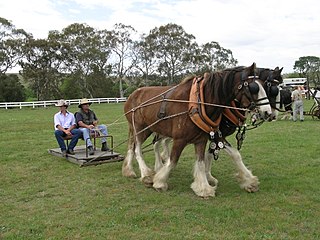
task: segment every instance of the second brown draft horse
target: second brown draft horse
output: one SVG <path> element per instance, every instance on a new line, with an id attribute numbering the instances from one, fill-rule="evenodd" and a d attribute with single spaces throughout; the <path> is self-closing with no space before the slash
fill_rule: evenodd
<path id="1" fill-rule="evenodd" d="M 222 71 L 209 74 L 203 81 L 203 101 L 198 101 L 199 109 L 202 108 L 208 117 L 207 121 L 211 122 L 208 131 L 202 129 L 192 120 L 193 114 L 197 114 L 194 108 L 190 108 L 190 98 L 192 86 L 197 80 L 193 78 L 187 78 L 174 88 L 166 87 L 150 87 L 140 88 L 130 95 L 125 105 L 125 111 L 129 126 L 129 135 L 127 155 L 123 163 L 122 172 L 124 176 L 131 177 L 137 176 L 134 171 L 132 162 L 134 157 L 137 159 L 141 174 L 141 180 L 147 184 L 152 185 L 156 190 L 165 191 L 168 187 L 167 181 L 171 170 L 176 166 L 182 151 L 187 144 L 195 144 L 196 162 L 194 168 L 194 181 L 191 186 L 196 195 L 203 197 L 214 196 L 216 187 L 209 184 L 206 175 L 205 150 L 208 139 L 219 138 L 220 133 L 219 126 L 224 109 L 229 109 L 236 102 L 240 108 L 255 108 L 258 104 L 262 104 L 258 107 L 261 114 L 268 117 L 272 114 L 271 109 L 262 85 L 256 78 L 252 77 L 255 73 L 255 64 L 249 67 L 238 67 Z M 166 162 L 156 173 L 147 166 L 142 157 L 141 145 L 153 132 L 169 138 L 173 139 L 172 149 L 169 157 Z M 166 103 L 163 112 L 163 106 L 164 98 Z"/>

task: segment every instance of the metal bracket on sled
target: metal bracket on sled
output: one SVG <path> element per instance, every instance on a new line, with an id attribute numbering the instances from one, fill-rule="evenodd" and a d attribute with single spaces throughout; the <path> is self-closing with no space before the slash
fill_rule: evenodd
<path id="1" fill-rule="evenodd" d="M 224 144 L 222 140 L 222 134 L 220 130 L 219 130 L 216 132 L 211 131 L 209 134 L 210 135 L 209 152 L 213 154 L 215 160 L 217 160 L 219 157 L 219 151 L 224 148 Z"/>

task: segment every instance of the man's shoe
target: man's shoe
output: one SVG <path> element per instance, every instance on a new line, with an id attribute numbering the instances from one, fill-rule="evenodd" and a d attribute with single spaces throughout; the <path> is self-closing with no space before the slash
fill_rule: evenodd
<path id="1" fill-rule="evenodd" d="M 107 147 L 107 143 L 105 142 L 103 143 L 102 144 L 101 151 L 108 151 L 111 150 Z"/>
<path id="2" fill-rule="evenodd" d="M 94 151 L 92 146 L 90 146 L 88 147 L 89 155 L 94 155 Z"/>
<path id="3" fill-rule="evenodd" d="M 70 149 L 68 149 L 67 154 L 71 155 L 75 155 L 75 154 L 74 150 Z"/>
<path id="4" fill-rule="evenodd" d="M 66 150 L 62 150 L 62 157 L 66 157 L 67 155 L 67 151 Z"/>

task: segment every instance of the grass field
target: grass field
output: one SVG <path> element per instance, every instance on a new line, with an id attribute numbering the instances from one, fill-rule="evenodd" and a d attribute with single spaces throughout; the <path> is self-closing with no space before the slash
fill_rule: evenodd
<path id="1" fill-rule="evenodd" d="M 49 155 L 46 149 L 58 147 L 53 132 L 53 116 L 58 108 L 49 108 L 0 110 L 1 137 L 0 142 L 0 239 L 163 239 L 319 239 L 320 217 L 320 148 L 319 144 L 320 122 L 307 115 L 304 122 L 279 121 L 267 123 L 256 129 L 248 132 L 241 151 L 245 163 L 260 180 L 260 191 L 252 194 L 247 193 L 239 188 L 234 176 L 234 169 L 229 157 L 222 152 L 219 159 L 213 163 L 212 173 L 219 181 L 217 196 L 206 200 L 197 197 L 190 188 L 194 158 L 193 146 L 189 146 L 184 150 L 178 165 L 169 178 L 169 191 L 162 193 L 144 187 L 138 179 L 127 179 L 121 176 L 121 162 L 117 162 L 82 168 L 61 158 Z M 126 140 L 127 134 L 127 126 L 123 116 L 117 124 L 110 124 L 123 115 L 123 104 L 93 104 L 92 106 L 102 122 L 109 125 L 109 131 L 114 137 L 116 145 Z M 145 153 L 145 158 L 150 166 L 153 161 L 153 153 Z M 126 145 L 122 144 L 115 150 L 125 155 Z M 308 110 L 313 102 L 305 101 L 305 110 Z M 71 106 L 70 111 L 75 112 L 77 106 Z M 234 144 L 234 135 L 228 139 Z"/>

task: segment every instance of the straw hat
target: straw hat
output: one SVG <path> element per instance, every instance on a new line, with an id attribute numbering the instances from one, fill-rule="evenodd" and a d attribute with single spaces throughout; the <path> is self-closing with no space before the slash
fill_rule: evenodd
<path id="1" fill-rule="evenodd" d="M 58 100 L 57 104 L 54 105 L 58 107 L 66 106 L 67 108 L 68 104 L 65 100 L 61 99 L 59 100 Z"/>
<path id="2" fill-rule="evenodd" d="M 89 99 L 84 98 L 82 100 L 81 98 L 80 105 L 79 103 L 78 107 L 81 108 L 81 106 L 87 104 L 91 105 L 92 103 L 87 100 Z"/>

